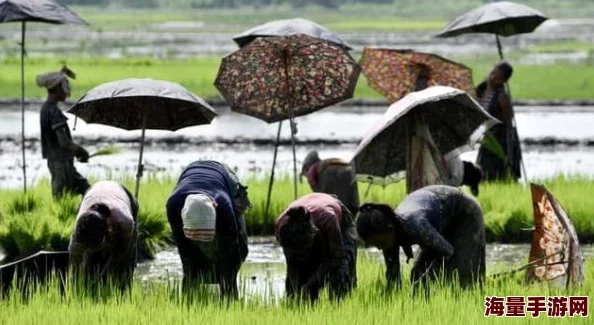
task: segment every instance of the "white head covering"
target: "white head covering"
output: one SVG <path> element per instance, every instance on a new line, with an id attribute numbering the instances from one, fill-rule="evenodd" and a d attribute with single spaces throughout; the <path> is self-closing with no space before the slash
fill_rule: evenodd
<path id="1" fill-rule="evenodd" d="M 38 75 L 36 79 L 37 86 L 48 89 L 52 89 L 61 84 L 62 88 L 67 95 L 70 95 L 70 86 L 68 81 L 68 77 L 75 79 L 76 75 L 69 69 L 65 65 L 60 71 L 54 72 L 50 72 Z"/>
<path id="2" fill-rule="evenodd" d="M 186 237 L 192 240 L 207 242 L 211 241 L 214 239 L 216 228 L 216 212 L 214 204 L 211 198 L 204 194 L 193 194 L 187 196 L 181 213 L 184 233 Z"/>

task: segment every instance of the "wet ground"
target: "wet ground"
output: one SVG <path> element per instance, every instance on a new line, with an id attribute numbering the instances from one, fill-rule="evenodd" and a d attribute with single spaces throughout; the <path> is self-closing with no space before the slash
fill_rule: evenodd
<path id="1" fill-rule="evenodd" d="M 268 124 L 254 118 L 220 109 L 224 112 L 209 125 L 188 128 L 175 132 L 151 130 L 147 132 L 147 146 L 145 152 L 145 171 L 158 176 L 176 176 L 187 164 L 199 159 L 214 159 L 223 161 L 238 169 L 240 176 L 262 176 L 271 169 L 274 142 L 279 124 Z M 594 118 L 594 107 L 523 107 L 517 111 L 517 122 L 520 136 L 523 141 L 527 173 L 530 179 L 551 177 L 561 173 L 567 173 L 594 176 Z M 318 149 L 322 157 L 337 157 L 350 160 L 358 143 L 365 132 L 383 113 L 382 108 L 356 107 L 341 107 L 321 111 L 298 119 L 297 150 L 298 164 L 310 149 Z M 127 131 L 100 125 L 89 125 L 78 119 L 76 130 L 72 131 L 76 141 L 80 142 L 91 152 L 113 144 L 123 150 L 115 155 L 93 158 L 89 164 L 78 164 L 77 168 L 85 175 L 99 178 L 129 176 L 134 175 L 139 151 L 139 131 Z M 1 110 L 0 115 L 0 187 L 13 187 L 21 185 L 20 113 L 16 110 Z M 29 180 L 34 182 L 49 176 L 45 163 L 41 158 L 39 138 L 39 117 L 37 111 L 26 111 L 27 161 Z M 285 122 L 282 132 L 282 144 L 279 150 L 278 173 L 290 172 L 292 159 L 288 126 Z M 463 159 L 474 161 L 477 152 L 463 153 Z M 74 119 L 71 115 L 69 123 L 72 130 Z"/>
<path id="2" fill-rule="evenodd" d="M 259 295 L 267 298 L 274 297 L 281 297 L 284 292 L 284 283 L 286 268 L 284 256 L 281 249 L 272 238 L 262 237 L 264 238 L 251 238 L 250 243 L 250 251 L 246 263 L 242 266 L 240 278 L 240 285 L 248 295 Z M 486 250 L 487 256 L 487 274 L 493 274 L 511 270 L 527 263 L 529 251 L 529 244 L 488 244 Z M 181 262 L 175 248 L 169 248 L 158 253 L 156 259 L 139 265 L 137 274 L 140 279 L 148 281 L 173 281 L 181 279 L 182 274 Z M 359 250 L 359 257 L 365 256 L 383 261 L 380 250 L 371 248 Z M 586 245 L 581 247 L 585 258 L 590 259 L 594 258 L 594 245 Z M 405 265 L 404 254 L 401 254 L 401 265 Z"/>
<path id="3" fill-rule="evenodd" d="M 232 26 L 232 31 L 225 27 L 226 32 L 212 32 L 221 29 L 199 21 L 178 21 L 144 26 L 140 29 L 105 31 L 95 28 L 68 26 L 67 33 L 63 27 L 40 24 L 28 24 L 27 41 L 28 57 L 59 56 L 103 56 L 113 58 L 136 56 L 167 58 L 184 58 L 205 55 L 223 55 L 234 51 L 236 47 L 232 40 L 232 36 L 249 26 Z M 355 48 L 354 54 L 359 53 L 364 46 L 385 46 L 414 49 L 454 57 L 490 54 L 496 55 L 495 38 L 490 35 L 469 35 L 448 39 L 439 39 L 434 37 L 436 31 L 418 32 L 374 32 L 348 32 L 340 34 Z M 594 19 L 552 19 L 542 24 L 534 33 L 504 38 L 502 42 L 506 51 L 529 49 L 533 45 L 549 42 L 571 42 L 590 43 L 594 42 L 592 31 L 594 27 Z M 583 62 L 591 58 L 591 54 L 584 49 L 554 55 L 534 53 L 521 60 L 525 63 L 542 64 L 554 62 Z M 7 55 L 15 56 L 19 54 L 18 43 L 20 36 L 18 24 L 1 24 L 0 29 L 0 57 Z"/>

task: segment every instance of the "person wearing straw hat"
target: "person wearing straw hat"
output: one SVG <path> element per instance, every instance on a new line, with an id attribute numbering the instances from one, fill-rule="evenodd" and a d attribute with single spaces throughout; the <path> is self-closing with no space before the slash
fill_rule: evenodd
<path id="1" fill-rule="evenodd" d="M 316 301 L 322 288 L 328 284 L 331 299 L 339 299 L 350 292 L 356 285 L 357 279 L 356 272 L 357 242 L 354 220 L 348 208 L 344 205 L 334 196 L 323 193 L 312 193 L 295 201 L 280 215 L 275 224 L 275 235 L 283 250 L 287 263 L 286 292 L 289 298 L 301 298 Z"/>
<path id="2" fill-rule="evenodd" d="M 359 199 L 358 188 L 353 171 L 349 163 L 337 158 L 320 159 L 317 151 L 309 151 L 303 162 L 301 176 L 305 176 L 310 186 L 312 191 L 322 193 L 336 195 L 341 202 L 354 214 L 358 211 L 359 205 Z"/>
<path id="3" fill-rule="evenodd" d="M 188 292 L 198 283 L 218 283 L 224 296 L 236 298 L 238 296 L 237 277 L 241 265 L 248 255 L 247 234 L 243 214 L 251 205 L 247 196 L 247 187 L 240 184 L 235 174 L 224 164 L 214 161 L 198 161 L 191 164 L 183 171 L 173 192 L 167 202 L 167 215 L 183 266 L 183 292 Z"/>
<path id="4" fill-rule="evenodd" d="M 83 275 L 98 283 L 107 284 L 110 280 L 116 283 L 123 289 L 129 288 L 133 279 L 133 275 L 136 265 L 136 254 L 138 218 L 138 203 L 131 193 L 122 185 L 113 181 L 98 181 L 86 192 L 80 205 L 74 228 L 69 245 L 69 252 L 70 264 L 76 275 Z"/>
<path id="5" fill-rule="evenodd" d="M 70 95 L 70 86 L 68 78 L 75 78 L 75 74 L 65 66 L 60 71 L 41 74 L 36 77 L 37 86 L 47 89 L 48 96 L 41 108 L 40 117 L 42 156 L 47 162 L 51 177 L 51 186 L 53 198 L 59 198 L 66 192 L 83 195 L 90 186 L 86 178 L 79 174 L 74 165 L 74 156 L 81 162 L 87 162 L 90 154 L 81 146 L 73 142 L 71 134 L 67 124 L 67 118 L 59 108 L 57 103 L 64 102 Z"/>
<path id="6" fill-rule="evenodd" d="M 399 250 L 401 246 L 409 259 L 413 257 L 411 246 L 418 245 L 421 249 L 411 272 L 411 280 L 416 291 L 420 283 L 426 288 L 429 280 L 439 279 L 441 274 L 449 281 L 458 280 L 460 285 L 464 288 L 483 282 L 485 275 L 485 232 L 483 214 L 479 203 L 471 196 L 454 187 L 439 185 L 425 187 L 412 193 L 394 211 L 388 205 L 367 203 L 362 206 L 357 221 L 357 230 L 359 237 L 365 242 L 382 250 L 387 268 L 386 275 L 389 289 L 400 288 L 400 269 Z"/>

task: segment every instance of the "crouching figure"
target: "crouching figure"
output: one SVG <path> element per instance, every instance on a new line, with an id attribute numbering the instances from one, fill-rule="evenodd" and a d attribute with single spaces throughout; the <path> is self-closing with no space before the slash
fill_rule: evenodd
<path id="1" fill-rule="evenodd" d="M 400 287 L 400 269 L 399 250 L 401 246 L 408 258 L 412 258 L 411 245 L 419 245 L 420 250 L 411 273 L 411 280 L 417 289 L 417 284 L 427 285 L 429 281 L 443 276 L 446 281 L 458 280 L 463 288 L 482 282 L 485 276 L 485 231 L 482 211 L 477 201 L 456 188 L 442 185 L 427 186 L 412 193 L 393 211 L 388 205 L 372 204 L 365 204 L 361 207 L 357 225 L 358 234 L 363 241 L 382 250 L 387 268 L 386 275 L 389 288 Z"/>
<path id="2" fill-rule="evenodd" d="M 136 255 L 138 215 L 138 205 L 136 200 L 126 188 L 116 182 L 110 181 L 100 181 L 93 185 L 85 194 L 82 200 L 76 220 L 75 228 L 72 234 L 69 246 L 70 263 L 72 271 L 78 276 L 83 276 L 92 282 L 105 284 L 109 282 L 119 285 L 123 289 L 129 288 L 133 279 L 133 275 L 136 265 Z"/>
<path id="3" fill-rule="evenodd" d="M 198 161 L 189 165 L 182 173 L 174 190 L 167 203 L 167 215 L 183 266 L 183 277 L 182 286 L 185 293 L 189 293 L 193 288 L 202 283 L 218 283 L 224 297 L 238 298 L 237 277 L 241 265 L 248 255 L 247 236 L 243 214 L 250 205 L 247 195 L 247 187 L 241 185 L 233 172 L 224 164 L 214 161 Z"/>
<path id="4" fill-rule="evenodd" d="M 356 286 L 356 262 L 357 250 L 355 224 L 350 211 L 335 197 L 327 194 L 319 193 L 313 193 L 305 196 L 295 201 L 286 209 L 276 221 L 275 228 L 276 237 L 282 247 L 287 263 L 286 291 L 288 297 L 295 297 L 309 299 L 313 301 L 317 300 L 321 289 L 328 283 L 331 299 L 337 299 L 343 297 Z"/>

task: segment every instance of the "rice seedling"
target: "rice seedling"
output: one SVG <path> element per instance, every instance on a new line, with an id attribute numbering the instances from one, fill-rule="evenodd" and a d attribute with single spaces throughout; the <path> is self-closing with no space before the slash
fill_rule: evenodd
<path id="1" fill-rule="evenodd" d="M 329 301 L 325 292 L 315 305 L 290 301 L 280 298 L 267 299 L 250 296 L 245 286 L 241 295 L 245 298 L 234 302 L 221 301 L 214 295 L 200 289 L 194 299 L 189 300 L 179 295 L 175 283 L 135 282 L 131 292 L 122 296 L 111 293 L 108 287 L 97 295 L 88 295 L 83 289 L 68 282 L 65 290 L 62 294 L 56 281 L 46 286 L 31 287 L 25 297 L 15 290 L 5 299 L 0 302 L 0 324 L 20 324 L 59 323 L 64 325 L 84 323 L 135 324 L 155 323 L 162 324 L 178 324 L 196 321 L 209 324 L 226 324 L 240 322 L 244 324 L 401 324 L 477 324 L 525 323 L 564 324 L 591 324 L 591 319 L 579 316 L 559 318 L 548 318 L 546 312 L 533 319 L 529 312 L 526 318 L 509 318 L 485 317 L 485 296 L 592 296 L 594 292 L 594 263 L 588 261 L 586 280 L 581 288 L 565 289 L 544 284 L 524 285 L 520 275 L 488 280 L 482 290 L 477 288 L 463 290 L 442 282 L 436 283 L 430 288 L 428 296 L 421 295 L 413 296 L 412 289 L 405 272 L 402 291 L 386 292 L 382 262 L 360 257 L 358 265 L 358 286 L 353 293 L 339 303 Z"/>
<path id="2" fill-rule="evenodd" d="M 35 197 L 34 209 L 12 209 L 13 202 L 23 199 L 24 195 L 18 190 L 0 190 L 0 210 L 6 211 L 0 224 L 0 245 L 9 257 L 15 257 L 42 249 L 60 250 L 66 248 L 73 228 L 79 197 L 67 197 L 57 202 L 52 201 L 47 182 L 41 182 L 38 186 L 32 189 L 28 195 Z M 530 228 L 534 225 L 530 187 L 519 184 L 509 183 L 486 183 L 481 185 L 479 201 L 483 209 L 488 242 L 527 242 L 531 237 Z M 159 248 L 171 243 L 170 230 L 165 209 L 165 204 L 175 185 L 176 180 L 172 178 L 159 178 L 148 176 L 140 189 L 139 238 L 139 247 L 145 258 L 151 258 Z M 254 207 L 245 213 L 247 231 L 250 236 L 265 236 L 273 234 L 275 218 L 293 201 L 292 180 L 288 178 L 279 178 L 275 182 L 269 215 L 266 217 L 265 211 L 268 182 L 265 178 L 251 178 L 243 181 L 249 186 L 248 194 Z M 594 182 L 587 178 L 579 177 L 558 177 L 543 182 L 562 204 L 571 218 L 582 241 L 587 242 L 594 242 L 594 219 L 591 214 L 594 209 L 594 202 L 584 199 L 585 193 L 594 193 Z M 359 184 L 361 202 L 370 202 L 383 203 L 396 207 L 406 196 L 404 183 L 390 185 L 384 188 L 376 186 L 369 188 L 367 184 Z M 310 192 L 309 185 L 305 182 L 298 185 L 299 196 Z M 122 181 L 127 186 L 132 189 L 133 179 Z"/>

